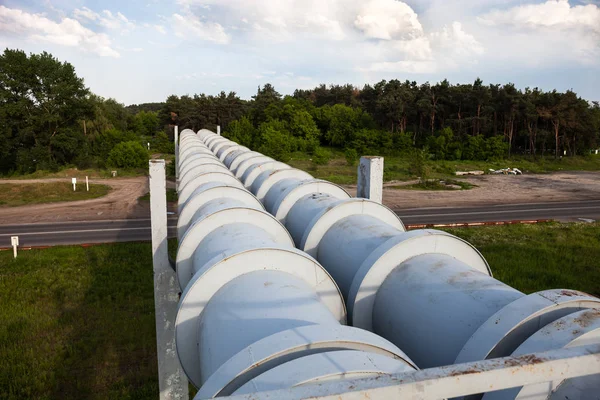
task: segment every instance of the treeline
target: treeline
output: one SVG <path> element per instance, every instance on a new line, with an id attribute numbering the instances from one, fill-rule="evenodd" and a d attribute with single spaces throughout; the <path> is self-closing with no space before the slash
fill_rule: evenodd
<path id="1" fill-rule="evenodd" d="M 0 174 L 26 173 L 41 169 L 55 170 L 65 165 L 81 167 L 145 167 L 148 143 L 154 152 L 173 152 L 172 127 L 215 130 L 219 124 L 225 135 L 245 145 L 282 160 L 288 159 L 294 150 L 312 153 L 316 162 L 327 162 L 328 152 L 323 146 L 345 149 L 349 158 L 368 153 L 386 155 L 410 152 L 414 149 L 424 149 L 429 158 L 453 160 L 482 160 L 504 158 L 516 154 L 537 156 L 586 155 L 600 143 L 600 105 L 580 98 L 573 92 L 547 92 L 537 89 L 518 89 L 513 85 L 484 84 L 479 78 L 472 84 L 451 84 L 445 80 L 436 84 L 391 80 L 358 88 L 351 85 L 321 85 L 311 90 L 296 90 L 292 96 L 281 96 L 270 83 L 260 87 L 250 101 L 243 100 L 233 92 L 215 95 L 169 96 L 164 103 L 153 103 L 125 106 L 112 99 L 104 99 L 91 93 L 70 63 L 59 61 L 47 53 L 26 55 L 23 51 L 6 49 L 0 57 Z"/>
<path id="2" fill-rule="evenodd" d="M 140 109 L 134 113 L 113 99 L 104 99 L 93 94 L 86 88 L 82 79 L 77 76 L 71 64 L 59 61 L 47 53 L 26 55 L 23 51 L 6 49 L 0 56 L 0 174 L 29 173 L 38 170 L 56 170 L 66 165 L 73 165 L 79 168 L 100 167 L 113 167 L 124 168 L 147 167 L 148 157 L 148 142 L 154 151 L 173 152 L 173 144 L 164 132 L 164 127 L 154 109 L 161 109 L 164 104 L 135 106 Z"/>
<path id="3" fill-rule="evenodd" d="M 230 138 L 284 160 L 293 151 L 319 152 L 319 144 L 366 153 L 390 154 L 404 152 L 413 148 L 426 148 L 432 158 L 449 160 L 470 159 L 484 160 L 509 157 L 513 154 L 525 154 L 533 156 L 585 155 L 598 145 L 600 136 L 600 105 L 580 98 L 573 92 L 545 92 L 536 88 L 519 90 L 513 84 L 499 85 L 486 85 L 478 78 L 473 84 L 452 85 L 446 80 L 434 85 L 427 83 L 419 85 L 415 82 L 393 80 L 365 86 L 361 89 L 348 85 L 320 86 L 311 90 L 296 90 L 292 96 L 281 96 L 270 83 L 259 89 L 249 102 L 242 101 L 233 93 L 213 97 L 204 95 L 169 97 L 160 115 L 174 124 L 193 129 L 222 127 Z"/>

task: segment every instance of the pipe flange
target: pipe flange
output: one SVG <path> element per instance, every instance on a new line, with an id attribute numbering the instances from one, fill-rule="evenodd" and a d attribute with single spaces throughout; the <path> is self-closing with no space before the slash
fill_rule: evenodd
<path id="1" fill-rule="evenodd" d="M 202 129 L 197 132 L 197 136 L 201 139 L 203 139 L 207 137 L 212 135 L 216 135 L 215 133 L 209 130 L 205 129 Z"/>
<path id="2" fill-rule="evenodd" d="M 176 349 L 182 366 L 190 381 L 198 388 L 201 384 L 201 377 L 199 360 L 198 337 L 199 322 L 204 308 L 214 294 L 227 283 L 244 274 L 256 271 L 270 270 L 285 272 L 305 281 L 314 289 L 321 301 L 331 312 L 338 321 L 345 321 L 345 310 L 342 296 L 336 284 L 322 266 L 311 257 L 294 248 L 262 248 L 243 251 L 231 256 L 215 264 L 208 263 L 194 275 L 182 294 L 178 307 L 175 330 Z"/>
<path id="3" fill-rule="evenodd" d="M 199 174 L 192 179 L 184 186 L 179 190 L 178 209 L 181 209 L 185 204 L 191 195 L 200 185 L 213 181 L 221 182 L 235 186 L 241 186 L 241 183 L 226 170 L 222 172 L 207 172 Z"/>
<path id="4" fill-rule="evenodd" d="M 304 181 L 314 179 L 312 175 L 304 171 L 291 168 L 293 169 L 285 169 L 270 171 L 263 171 L 254 181 L 251 188 L 251 191 L 256 194 L 257 198 L 262 202 L 265 198 L 269 190 L 277 183 L 285 179 L 296 179 L 300 181 Z"/>
<path id="5" fill-rule="evenodd" d="M 209 145 L 208 143 L 207 146 L 211 151 L 215 152 L 214 150 L 217 146 L 231 142 L 229 140 L 225 138 L 220 136 L 220 137 L 216 139 L 211 141 Z"/>
<path id="6" fill-rule="evenodd" d="M 284 163 L 276 161 L 267 161 L 263 162 L 257 163 L 248 167 L 240 179 L 244 185 L 249 191 L 253 183 L 260 174 L 266 171 L 274 171 L 287 169 L 291 169 L 291 167 Z"/>
<path id="7" fill-rule="evenodd" d="M 203 157 L 197 157 L 199 158 L 194 158 L 186 162 L 184 166 L 180 168 L 180 177 L 182 178 L 186 173 L 191 172 L 191 170 L 198 167 L 202 167 L 203 165 L 210 164 L 222 166 L 222 164 L 219 160 L 215 158 Z"/>
<path id="8" fill-rule="evenodd" d="M 365 260 L 359 268 L 352 281 L 348 295 L 348 300 L 347 304 L 349 316 L 353 326 L 372 331 L 372 320 L 373 308 L 377 291 L 389 274 L 397 267 L 412 257 L 429 253 L 446 254 L 468 265 L 478 271 L 490 276 L 492 275 L 488 263 L 478 250 L 462 239 L 442 231 L 434 230 L 414 230 L 392 237 L 372 252 Z"/>
<path id="9" fill-rule="evenodd" d="M 223 162 L 233 173 L 233 168 L 231 168 L 231 165 L 236 158 L 241 156 L 244 154 L 249 154 L 254 153 L 250 150 L 238 149 L 236 149 L 227 154 L 224 159 Z"/>
<path id="10" fill-rule="evenodd" d="M 370 332 L 344 325 L 332 326 L 310 325 L 275 333 L 250 345 L 232 357 L 204 382 L 198 393 L 201 398 L 211 398 L 219 396 L 228 396 L 255 377 L 281 364 L 312 354 L 325 352 L 333 350 L 351 350 L 362 351 L 402 360 L 413 368 L 417 369 L 413 362 L 395 345 L 383 338 Z"/>
<path id="11" fill-rule="evenodd" d="M 351 198 L 351 196 L 339 185 L 323 180 L 314 179 L 300 182 L 296 185 L 290 187 L 283 191 L 277 200 L 275 201 L 271 210 L 269 210 L 278 220 L 284 223 L 290 211 L 297 202 L 299 200 L 307 195 L 314 193 L 325 194 L 341 200 Z"/>
<path id="12" fill-rule="evenodd" d="M 237 154 L 233 159 L 232 157 L 231 161 L 229 165 L 226 164 L 227 166 L 234 174 L 235 175 L 240 164 L 250 158 L 259 156 L 263 156 L 262 154 L 254 151 L 249 151 L 251 152 L 246 152 L 239 154 Z"/>
<path id="13" fill-rule="evenodd" d="M 181 240 L 189 226 L 196 211 L 203 205 L 212 200 L 223 198 L 233 198 L 243 203 L 247 206 L 255 209 L 264 210 L 262 203 L 248 191 L 236 186 L 230 186 L 225 184 L 215 185 L 208 183 L 195 190 L 188 201 L 179 213 L 177 224 L 177 232 L 179 240 Z M 205 187 L 210 184 L 212 187 Z"/>
<path id="14" fill-rule="evenodd" d="M 582 345 L 589 345 L 595 343 L 600 343 L 600 311 L 588 309 L 572 313 L 542 327 L 519 346 L 511 355 L 518 356 Z M 569 399 L 587 399 L 594 398 L 600 391 L 600 383 L 599 374 L 566 379 L 557 379 L 553 381 L 507 389 L 484 394 L 482 398 L 486 400 L 494 400 L 515 399 L 526 400 Z"/>
<path id="15" fill-rule="evenodd" d="M 293 240 L 285 228 L 275 219 L 265 211 L 248 207 L 236 207 L 232 208 L 227 208 L 202 217 L 194 222 L 187 230 L 183 236 L 178 248 L 176 260 L 176 269 L 178 281 L 181 289 L 185 288 L 194 274 L 192 257 L 197 248 L 200 244 L 212 231 L 225 225 L 240 223 L 244 223 L 256 225 L 268 233 L 271 238 L 279 245 L 293 247 Z"/>
<path id="16" fill-rule="evenodd" d="M 191 154 L 184 159 L 180 159 L 179 163 L 180 169 L 180 171 L 187 168 L 187 165 L 193 161 L 198 160 L 210 160 L 214 162 L 219 162 L 219 160 L 210 153 L 197 153 L 197 152 Z"/>
<path id="17" fill-rule="evenodd" d="M 227 140 L 227 139 L 221 136 L 217 135 L 213 136 L 211 136 L 204 140 L 204 144 L 210 149 L 213 144 L 223 141 Z"/>
<path id="18" fill-rule="evenodd" d="M 214 147 L 210 150 L 217 156 L 217 158 L 219 153 L 222 149 L 236 145 L 236 143 L 228 140 L 226 141 L 220 142 L 214 145 Z"/>
<path id="19" fill-rule="evenodd" d="M 227 169 L 220 163 L 209 163 L 203 164 L 200 167 L 186 170 L 186 172 L 182 174 L 179 180 L 180 187 L 185 187 L 189 181 L 202 174 L 214 172 L 219 172 L 229 174 L 231 175 L 231 172 Z"/>
<path id="20" fill-rule="evenodd" d="M 378 354 L 372 354 L 350 350 L 341 350 L 315 354 L 291 361 L 276 367 L 260 375 L 237 390 L 233 395 L 240 395 L 273 390 L 279 390 L 307 384 L 316 384 L 324 380 L 332 380 L 355 379 L 410 372 L 414 372 L 413 368 L 403 362 Z"/>
<path id="21" fill-rule="evenodd" d="M 505 306 L 493 315 L 479 327 L 463 347 L 456 359 L 455 363 L 462 363 L 500 357 L 509 356 L 516 348 L 541 327 L 550 323 L 564 316 L 582 309 L 600 309 L 600 299 L 586 293 L 572 290 L 556 289 L 537 292 L 520 298 Z"/>
<path id="22" fill-rule="evenodd" d="M 308 225 L 303 235 L 299 248 L 306 252 L 311 256 L 316 257 L 321 239 L 333 225 L 342 219 L 354 215 L 367 215 L 380 220 L 401 231 L 405 231 L 405 227 L 397 215 L 387 207 L 379 203 L 370 200 L 359 198 L 351 198 L 338 203 L 319 212 Z"/>
<path id="23" fill-rule="evenodd" d="M 205 146 L 197 144 L 195 144 L 185 148 L 179 155 L 179 159 L 180 165 L 189 157 L 193 154 L 199 154 L 210 155 L 214 156 Z"/>
<path id="24" fill-rule="evenodd" d="M 221 162 L 225 163 L 224 162 L 227 156 L 233 152 L 238 151 L 246 152 L 250 151 L 248 148 L 240 145 L 233 145 L 222 149 L 221 149 L 217 156 Z"/>
<path id="25" fill-rule="evenodd" d="M 234 174 L 236 178 L 242 180 L 242 178 L 247 169 L 256 164 L 267 162 L 276 161 L 269 157 L 262 155 L 256 155 L 258 156 L 253 156 L 246 159 L 241 162 L 240 163 L 235 170 Z"/>

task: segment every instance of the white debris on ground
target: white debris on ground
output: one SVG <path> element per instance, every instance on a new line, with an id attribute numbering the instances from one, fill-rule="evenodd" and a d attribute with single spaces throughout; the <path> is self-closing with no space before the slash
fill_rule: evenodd
<path id="1" fill-rule="evenodd" d="M 456 170 L 455 175 L 459 176 L 472 175 L 484 175 L 484 171 L 457 171 Z"/>
<path id="2" fill-rule="evenodd" d="M 505 168 L 503 169 L 496 170 L 492 169 L 489 169 L 490 174 L 495 174 L 514 175 L 521 175 L 522 173 L 523 172 L 516 168 Z"/>

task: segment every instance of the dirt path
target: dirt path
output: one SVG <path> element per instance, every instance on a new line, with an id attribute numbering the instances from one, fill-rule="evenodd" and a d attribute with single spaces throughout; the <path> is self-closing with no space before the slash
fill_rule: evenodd
<path id="1" fill-rule="evenodd" d="M 556 201 L 596 200 L 600 198 L 600 172 L 590 172 L 577 171 L 548 174 L 514 175 L 489 175 L 468 177 L 464 180 L 478 186 L 470 190 L 456 191 L 433 191 L 403 190 L 384 188 L 384 204 L 393 209 L 425 207 L 453 207 L 485 205 L 551 202 Z M 356 185 L 345 187 L 351 195 L 356 195 Z M 410 184 L 415 182 L 394 183 L 394 185 Z"/>
<path id="2" fill-rule="evenodd" d="M 485 205 L 600 199 L 600 172 L 563 172 L 552 174 L 511 176 L 493 175 L 470 177 L 466 180 L 478 186 L 474 189 L 461 191 L 425 191 L 392 189 L 388 186 L 408 184 L 412 182 L 386 184 L 384 190 L 384 204 L 393 209 L 425 207 L 453 207 Z M 148 177 L 135 177 L 131 178 L 93 179 L 91 183 L 110 185 L 112 189 L 108 195 L 100 198 L 88 200 L 13 207 L 0 207 L 0 224 L 10 224 L 61 221 L 106 220 L 137 218 L 149 218 L 149 202 L 139 202 L 138 198 L 148 192 Z M 71 181 L 70 179 L 55 178 L 31 180 L 1 180 L 0 183 L 42 183 Z M 351 195 L 356 195 L 356 186 L 345 186 Z M 171 204 L 168 209 L 175 212 L 175 207 Z M 167 187 L 174 187 L 173 182 L 168 182 Z"/>
<path id="3" fill-rule="evenodd" d="M 149 217 L 149 202 L 138 202 L 138 198 L 148 192 L 148 177 L 135 177 L 133 178 L 94 179 L 89 183 L 109 185 L 112 189 L 108 195 L 95 199 L 77 201 L 40 204 L 16 207 L 0 207 L 0 224 L 7 224 L 60 221 L 103 220 L 108 219 L 143 218 Z M 0 183 L 14 183 L 25 184 L 63 182 L 70 182 L 70 179 L 56 178 L 48 179 L 14 180 L 2 180 Z"/>

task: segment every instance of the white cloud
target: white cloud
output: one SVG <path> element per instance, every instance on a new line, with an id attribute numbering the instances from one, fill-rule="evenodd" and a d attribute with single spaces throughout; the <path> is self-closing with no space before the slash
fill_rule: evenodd
<path id="1" fill-rule="evenodd" d="M 521 62 L 530 66 L 541 66 L 550 63 L 556 64 L 573 63 L 588 65 L 600 64 L 600 7 L 593 4 L 571 6 L 567 0 L 549 0 L 544 3 L 521 5 L 503 10 L 494 10 L 480 16 L 478 20 L 482 26 L 492 30 L 492 35 L 501 29 L 504 40 L 512 45 L 514 49 L 506 50 L 515 62 Z M 490 38 L 496 48 L 506 47 L 497 40 Z"/>
<path id="2" fill-rule="evenodd" d="M 413 39 L 422 35 L 423 29 L 418 19 L 417 15 L 410 6 L 405 3 L 395 0 L 371 0 L 364 3 L 360 9 L 354 21 L 355 27 L 363 31 L 366 36 L 370 38 L 389 40 L 396 39 Z"/>
<path id="3" fill-rule="evenodd" d="M 161 25 L 153 25 L 154 29 L 158 31 L 158 32 L 162 34 L 166 34 L 167 33 L 165 27 Z"/>
<path id="4" fill-rule="evenodd" d="M 225 31 L 221 24 L 214 22 L 206 22 L 202 21 L 197 17 L 191 14 L 184 16 L 174 13 L 172 17 L 175 28 L 176 35 L 180 37 L 189 39 L 198 38 L 220 44 L 227 44 L 230 40 L 230 36 Z"/>
<path id="5" fill-rule="evenodd" d="M 517 27 L 527 27 L 531 28 L 548 27 L 563 29 L 588 29 L 600 35 L 600 8 L 594 4 L 571 6 L 568 0 L 549 0 L 544 3 L 523 5 L 504 10 L 495 10 L 483 15 L 479 18 L 481 22 L 490 25 L 511 25 Z"/>
<path id="6" fill-rule="evenodd" d="M 108 10 L 103 10 L 101 14 L 97 13 L 86 7 L 82 7 L 81 9 L 75 9 L 73 12 L 74 17 L 81 22 L 85 22 L 92 21 L 107 29 L 118 31 L 122 33 L 126 33 L 136 28 L 135 23 L 127 18 L 120 11 L 115 14 Z"/>
<path id="7" fill-rule="evenodd" d="M 85 51 L 92 52 L 101 56 L 114 57 L 119 57 L 119 53 L 111 47 L 111 42 L 108 36 L 102 33 L 97 33 L 83 26 L 76 20 L 69 18 L 62 18 L 60 22 L 53 21 L 39 14 L 33 14 L 25 12 L 21 10 L 8 8 L 0 5 L 0 34 L 5 33 L 12 33 L 24 36 L 31 40 L 39 42 L 46 42 L 66 46 L 77 47 Z"/>
<path id="8" fill-rule="evenodd" d="M 474 36 L 464 31 L 461 23 L 455 21 L 450 27 L 446 26 L 439 32 L 435 32 L 431 34 L 431 41 L 434 47 L 439 49 L 443 52 L 451 54 L 457 57 L 464 57 L 484 54 L 484 46 L 476 40 Z"/>

